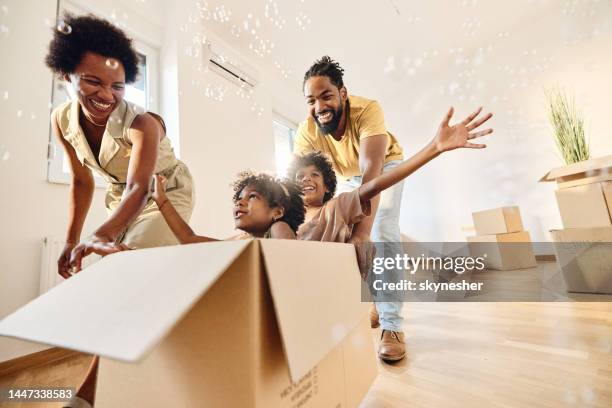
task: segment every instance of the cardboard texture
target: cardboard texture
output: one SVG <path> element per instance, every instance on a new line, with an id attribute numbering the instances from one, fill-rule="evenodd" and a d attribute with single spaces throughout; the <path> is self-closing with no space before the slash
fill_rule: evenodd
<path id="1" fill-rule="evenodd" d="M 249 240 L 186 245 L 125 252 L 109 256 L 30 303 L 0 322 L 0 334 L 101 355 L 96 407 L 138 406 L 157 407 L 179 406 L 304 407 L 334 406 L 345 407 L 358 406 L 378 372 L 367 316 L 368 305 L 360 301 L 360 277 L 352 245 L 282 240 Z"/>
<path id="2" fill-rule="evenodd" d="M 469 251 L 472 257 L 485 257 L 484 263 L 487 269 L 506 270 L 510 270 L 532 268 L 537 265 L 531 242 L 529 233 L 525 231 L 503 234 L 471 236 L 467 238 Z"/>
<path id="3" fill-rule="evenodd" d="M 556 181 L 559 188 L 566 188 L 584 184 L 612 180 L 612 155 L 608 155 L 600 158 L 593 159 L 555 168 L 550 171 L 538 181 L 543 182 Z"/>
<path id="4" fill-rule="evenodd" d="M 558 205 L 564 228 L 585 228 L 611 226 L 612 222 L 610 215 L 610 208 L 606 201 L 606 194 L 609 198 L 612 194 L 612 183 L 591 183 L 563 189 L 555 191 Z"/>
<path id="5" fill-rule="evenodd" d="M 554 241 L 554 245 L 557 261 L 562 271 L 568 292 L 612 294 L 612 227 L 601 227 L 599 228 L 589 228 L 554 230 L 550 231 Z"/>
<path id="6" fill-rule="evenodd" d="M 510 206 L 475 212 L 472 215 L 475 229 L 477 235 L 482 235 L 501 234 L 523 231 L 523 226 L 521 218 L 520 211 L 518 206 Z"/>

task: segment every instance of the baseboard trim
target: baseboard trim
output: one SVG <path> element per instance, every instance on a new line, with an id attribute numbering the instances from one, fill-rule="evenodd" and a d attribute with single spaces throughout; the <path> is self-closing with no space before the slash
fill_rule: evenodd
<path id="1" fill-rule="evenodd" d="M 0 377 L 3 377 L 12 374 L 16 372 L 51 363 L 79 354 L 78 352 L 57 347 L 55 347 L 44 350 L 9 360 L 0 363 Z"/>

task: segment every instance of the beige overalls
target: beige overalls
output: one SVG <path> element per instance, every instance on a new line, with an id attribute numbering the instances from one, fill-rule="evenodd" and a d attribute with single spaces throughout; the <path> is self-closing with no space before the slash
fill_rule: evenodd
<path id="1" fill-rule="evenodd" d="M 79 123 L 80 104 L 76 101 L 68 102 L 56 108 L 56 117 L 63 136 L 75 150 L 80 162 L 101 175 L 107 182 L 105 205 L 109 216 L 119 205 L 125 190 L 132 145 L 129 135 L 129 130 L 135 117 L 145 112 L 142 108 L 124 100 L 111 114 L 106 126 L 97 161 L 94 156 Z M 191 216 L 195 199 L 191 174 L 185 164 L 178 160 L 175 156 L 168 137 L 164 135 L 160 141 L 154 173 L 163 175 L 167 180 L 166 189 L 167 197 L 184 220 L 188 222 Z M 119 241 L 133 248 L 143 248 L 178 244 L 177 240 L 167 224 L 154 201 L 149 197 L 144 209 L 122 234 Z M 153 114 L 160 122 L 165 129 L 164 121 L 158 116 Z"/>

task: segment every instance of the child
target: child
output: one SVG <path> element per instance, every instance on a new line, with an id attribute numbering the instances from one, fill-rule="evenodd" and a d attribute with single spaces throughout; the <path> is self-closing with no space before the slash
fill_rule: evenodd
<path id="1" fill-rule="evenodd" d="M 483 109 L 480 108 L 465 120 L 453 126 L 448 126 L 454 109 L 450 108 L 433 140 L 419 152 L 390 171 L 382 174 L 363 184 L 357 189 L 334 197 L 336 186 L 336 177 L 330 160 L 320 152 L 313 152 L 295 158 L 288 171 L 288 177 L 301 183 L 306 209 L 305 223 L 301 225 L 297 233 L 298 239 L 324 241 L 347 242 L 351 234 L 353 226 L 370 213 L 370 200 L 384 190 L 403 180 L 424 165 L 444 152 L 460 148 L 482 149 L 487 145 L 470 143 L 470 140 L 493 133 L 493 129 L 471 132 L 467 129 L 474 130 L 492 117 L 490 113 L 470 124 Z"/>
<path id="2" fill-rule="evenodd" d="M 239 174 L 239 179 L 233 183 L 234 193 L 233 197 L 234 207 L 233 212 L 235 227 L 245 232 L 229 239 L 243 239 L 251 237 L 286 239 L 295 239 L 298 226 L 303 222 L 305 210 L 300 190 L 296 183 L 290 180 L 279 180 L 267 174 L 256 174 L 247 171 Z M 163 178 L 155 175 L 155 188 L 152 196 L 169 226 L 181 244 L 201 242 L 217 241 L 217 239 L 204 236 L 196 235 L 175 209 L 166 196 Z"/>

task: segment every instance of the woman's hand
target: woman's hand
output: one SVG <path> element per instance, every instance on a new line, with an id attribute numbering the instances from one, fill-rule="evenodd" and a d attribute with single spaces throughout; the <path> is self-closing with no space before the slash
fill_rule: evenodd
<path id="1" fill-rule="evenodd" d="M 82 268 L 82 259 L 86 256 L 92 253 L 95 253 L 102 256 L 105 256 L 113 253 L 133 249 L 122 243 L 116 243 L 105 238 L 95 235 L 92 236 L 78 244 L 71 252 L 69 265 L 73 272 L 76 273 L 80 272 Z"/>
<path id="2" fill-rule="evenodd" d="M 492 133 L 493 129 L 487 129 L 479 131 L 474 131 L 493 116 L 491 112 L 481 118 L 476 120 L 482 109 L 482 107 L 479 108 L 460 123 L 450 126 L 449 122 L 453 115 L 454 111 L 452 106 L 441 123 L 437 133 L 432 143 L 438 153 L 440 153 L 460 148 L 464 148 L 481 149 L 487 146 L 484 144 L 479 144 L 468 142 L 470 140 L 484 136 Z"/>
<path id="3" fill-rule="evenodd" d="M 155 202 L 159 205 L 164 204 L 162 203 L 168 199 L 165 193 L 165 189 L 167 181 L 167 179 L 160 175 L 156 174 L 152 177 L 154 177 L 154 188 L 152 193 L 152 197 Z"/>
<path id="4" fill-rule="evenodd" d="M 58 264 L 58 272 L 63 278 L 67 279 L 71 277 L 70 268 L 71 270 L 70 261 L 71 253 L 73 249 L 76 245 L 75 243 L 67 242 L 64 247 L 60 256 L 57 262 Z"/>

